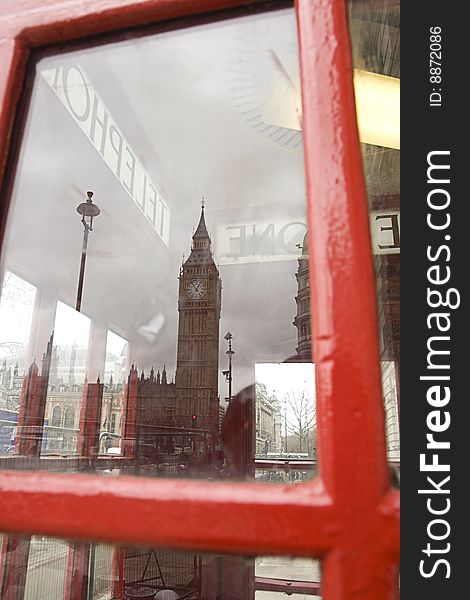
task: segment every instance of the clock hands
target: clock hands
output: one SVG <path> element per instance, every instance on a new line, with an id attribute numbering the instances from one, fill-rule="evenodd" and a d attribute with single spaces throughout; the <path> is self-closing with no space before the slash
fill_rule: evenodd
<path id="1" fill-rule="evenodd" d="M 196 280 L 191 280 L 188 284 L 187 289 L 189 294 L 194 298 L 201 298 L 205 294 L 206 288 L 206 283 L 202 280 L 198 279 Z"/>

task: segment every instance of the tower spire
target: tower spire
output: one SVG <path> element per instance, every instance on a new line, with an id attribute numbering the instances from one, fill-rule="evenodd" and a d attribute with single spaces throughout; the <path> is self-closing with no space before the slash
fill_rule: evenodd
<path id="1" fill-rule="evenodd" d="M 218 432 L 219 422 L 218 382 L 219 326 L 221 302 L 221 280 L 211 252 L 211 241 L 205 221 L 205 197 L 201 201 L 199 222 L 192 236 L 192 246 L 189 258 L 184 262 L 182 272 L 179 278 L 178 308 L 179 313 L 177 355 L 175 383 L 176 405 L 175 419 L 179 419 L 180 426 L 194 425 L 190 418 L 191 412 L 185 415 L 189 410 L 198 412 L 200 426 L 204 423 L 211 431 Z M 165 381 L 170 380 L 165 368 L 164 375 Z M 204 338 L 204 344 L 200 340 L 202 333 Z"/>
<path id="2" fill-rule="evenodd" d="M 201 202 L 201 210 L 200 219 L 196 230 L 193 235 L 193 242 L 197 239 L 202 240 L 200 239 L 205 239 L 210 240 L 205 221 L 205 217 L 204 208 L 205 204 L 204 199 Z"/>

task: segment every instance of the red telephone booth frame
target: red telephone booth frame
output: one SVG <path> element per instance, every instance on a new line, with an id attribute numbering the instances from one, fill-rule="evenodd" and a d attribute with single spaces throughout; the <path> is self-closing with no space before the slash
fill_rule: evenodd
<path id="1" fill-rule="evenodd" d="M 245 554 L 281 554 L 320 557 L 323 561 L 321 589 L 324 600 L 385 600 L 396 596 L 399 547 L 399 494 L 389 488 L 377 338 L 375 287 L 369 236 L 367 206 L 356 121 L 346 4 L 344 0 L 297 0 L 297 5 L 304 113 L 303 125 L 307 184 L 314 349 L 316 360 L 320 475 L 314 482 L 294 486 L 141 479 L 138 483 L 131 477 L 105 478 L 91 475 L 75 476 L 72 487 L 68 475 L 18 472 L 0 472 L 0 531 L 109 542 Z M 59 0 L 4 0 L 0 6 L 0 173 L 3 177 L 12 139 L 13 124 L 24 81 L 29 53 L 35 48 L 148 23 L 263 2 L 240 0 Z M 2 234 L 8 206 L 0 206 Z"/>

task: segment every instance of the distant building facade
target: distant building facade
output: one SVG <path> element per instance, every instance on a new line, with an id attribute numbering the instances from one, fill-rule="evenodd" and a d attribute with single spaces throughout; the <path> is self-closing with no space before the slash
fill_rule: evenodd
<path id="1" fill-rule="evenodd" d="M 83 397 L 83 385 L 60 383 L 56 385 L 50 385 L 48 389 L 45 415 L 46 431 L 44 453 L 75 454 L 77 449 L 80 421 L 80 414 Z M 121 430 L 124 389 L 123 384 L 114 384 L 111 377 L 110 382 L 104 386 L 102 402 L 100 430 L 101 434 L 100 452 L 105 453 L 109 447 L 118 445 Z"/>
<path id="2" fill-rule="evenodd" d="M 256 412 L 255 416 L 256 420 L 256 426 L 255 430 L 256 438 L 256 455 L 265 455 L 268 453 L 281 452 L 282 448 L 282 437 L 281 433 L 282 427 L 281 404 L 275 395 L 268 396 L 264 384 L 256 383 Z"/>

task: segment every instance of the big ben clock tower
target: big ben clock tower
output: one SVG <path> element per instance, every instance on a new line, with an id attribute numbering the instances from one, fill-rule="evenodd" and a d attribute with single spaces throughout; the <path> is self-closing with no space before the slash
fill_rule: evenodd
<path id="1" fill-rule="evenodd" d="M 192 239 L 192 246 L 190 255 L 183 265 L 179 277 L 179 292 L 178 303 L 179 317 L 176 374 L 176 395 L 177 401 L 176 416 L 180 426 L 209 429 L 217 434 L 219 416 L 218 385 L 219 325 L 221 305 L 221 281 L 218 270 L 211 253 L 211 242 L 205 222 L 204 205 L 202 205 L 200 220 Z"/>

